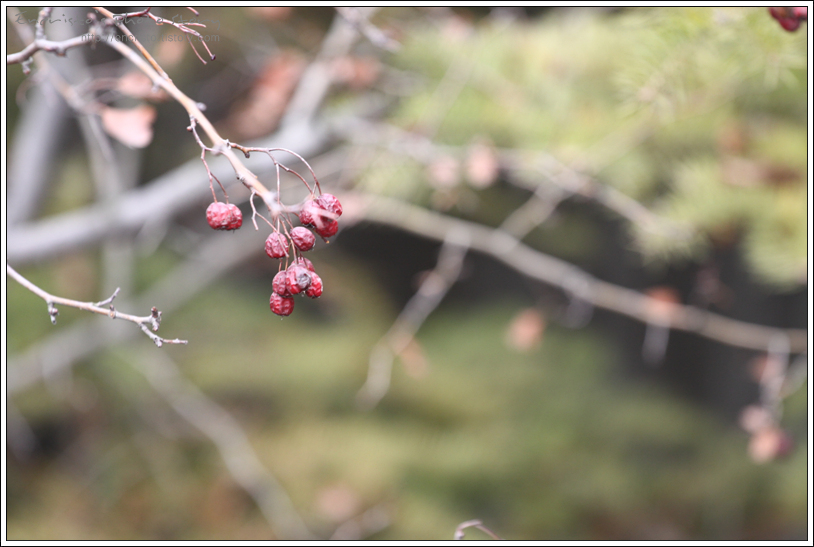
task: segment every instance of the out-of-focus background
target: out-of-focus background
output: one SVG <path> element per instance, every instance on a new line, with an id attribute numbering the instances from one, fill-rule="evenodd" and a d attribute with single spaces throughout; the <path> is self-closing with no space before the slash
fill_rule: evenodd
<path id="1" fill-rule="evenodd" d="M 105 44 L 71 48 L 64 57 L 41 51 L 29 67 L 8 65 L 8 264 L 51 294 L 83 301 L 102 301 L 120 286 L 116 309 L 145 316 L 154 305 L 164 313 L 159 335 L 189 340 L 189 345 L 157 347 L 134 326 L 62 306 L 54 327 L 42 300 L 7 277 L 7 539 L 162 540 L 316 538 L 400 540 L 450 539 L 462 522 L 478 518 L 499 537 L 520 540 L 787 540 L 807 538 L 808 386 L 799 329 L 807 329 L 807 22 L 789 33 L 763 8 L 564 9 L 422 8 L 254 8 L 153 9 L 151 13 L 201 32 L 215 60 L 196 42 L 203 64 L 178 28 L 140 16 L 125 23 L 182 91 L 206 107 L 205 114 L 231 143 L 292 149 L 310 162 L 324 190 L 340 197 L 345 208 L 338 235 L 307 253 L 326 286 L 319 300 L 297 299 L 293 315 L 281 320 L 267 306 L 277 262 L 262 252 L 269 227 L 252 228 L 249 196 L 222 158 L 206 159 L 245 215 L 238 232 L 213 232 L 205 222 L 209 182 L 184 110 Z M 551 273 L 549 255 L 670 309 L 676 303 L 777 330 L 764 348 L 739 347 L 590 304 L 593 277 Z M 67 40 L 87 31 L 88 8 L 55 8 L 43 29 L 50 40 Z M 7 11 L 7 52 L 21 51 L 33 36 L 36 8 Z M 272 162 L 255 153 L 246 164 L 270 187 L 277 185 Z M 293 206 L 306 196 L 300 181 L 283 176 L 280 197 Z M 278 159 L 308 178 L 310 172 L 290 154 Z M 487 539 L 485 532 L 467 527 L 466 539 Z M 544 284 L 531 271 L 554 277 Z"/>

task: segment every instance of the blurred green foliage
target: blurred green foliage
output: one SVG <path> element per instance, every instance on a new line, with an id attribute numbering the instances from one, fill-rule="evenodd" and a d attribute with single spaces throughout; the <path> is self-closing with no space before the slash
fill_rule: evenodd
<path id="1" fill-rule="evenodd" d="M 668 220 L 693 229 L 697 235 L 688 240 L 631 225 L 632 244 L 642 252 L 646 262 L 704 258 L 725 232 L 735 234 L 755 278 L 781 290 L 798 288 L 806 282 L 807 115 L 806 34 L 781 32 L 763 8 L 665 8 L 628 10 L 601 18 L 580 10 L 561 11 L 541 20 L 508 24 L 499 20 L 468 28 L 428 26 L 409 35 L 394 62 L 400 68 L 420 75 L 421 89 L 401 103 L 391 122 L 432 136 L 441 144 L 463 147 L 485 137 L 497 147 L 545 151 L 631 196 Z M 401 154 L 383 152 L 363 180 L 368 189 L 428 203 L 429 187 L 419 162 Z"/>

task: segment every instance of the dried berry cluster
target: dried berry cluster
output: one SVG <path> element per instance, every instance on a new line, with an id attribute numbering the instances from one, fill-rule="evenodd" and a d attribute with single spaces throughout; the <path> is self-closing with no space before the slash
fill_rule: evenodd
<path id="1" fill-rule="evenodd" d="M 793 32 L 799 28 L 801 21 L 807 20 L 807 7 L 768 7 L 770 13 L 786 31 Z"/>
<path id="2" fill-rule="evenodd" d="M 269 257 L 279 259 L 293 257 L 292 262 L 284 269 L 280 269 L 273 279 L 272 284 L 273 290 L 270 300 L 270 308 L 276 315 L 285 316 L 292 314 L 294 306 L 293 296 L 303 294 L 311 298 L 318 298 L 323 293 L 323 285 L 310 260 L 297 254 L 313 249 L 316 240 L 314 232 L 325 240 L 338 232 L 338 219 L 342 213 L 341 203 L 335 196 L 326 193 L 305 202 L 300 210 L 299 219 L 303 226 L 293 227 L 286 216 L 278 217 L 277 225 L 272 225 L 273 231 L 265 241 L 265 250 Z M 214 230 L 234 230 L 242 226 L 242 214 L 235 205 L 218 202 L 213 202 L 207 209 L 207 221 Z M 291 228 L 287 228 L 286 221 Z"/>
<path id="3" fill-rule="evenodd" d="M 311 261 L 303 257 L 297 257 L 297 253 L 311 250 L 315 244 L 315 236 L 309 228 L 324 239 L 331 237 L 338 232 L 338 218 L 342 213 L 342 208 L 338 199 L 330 194 L 321 194 L 319 197 L 306 201 L 300 211 L 299 218 L 303 226 L 295 227 L 284 233 L 275 228 L 274 232 L 268 236 L 265 245 L 266 253 L 273 258 L 288 258 L 290 249 L 294 260 L 287 268 L 278 272 L 272 281 L 273 291 L 270 300 L 270 308 L 276 315 L 287 316 L 292 312 L 294 307 L 293 295 L 304 294 L 311 298 L 317 298 L 322 294 L 323 286 L 320 276 L 315 272 Z"/>

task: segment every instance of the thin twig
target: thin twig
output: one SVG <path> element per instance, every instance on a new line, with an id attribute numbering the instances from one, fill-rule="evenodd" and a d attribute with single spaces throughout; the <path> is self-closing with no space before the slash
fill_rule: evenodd
<path id="1" fill-rule="evenodd" d="M 195 36 L 200 41 L 207 52 L 211 61 L 217 58 L 209 49 L 201 34 L 189 27 L 194 26 L 206 28 L 206 24 L 193 22 L 187 23 L 177 23 L 173 21 L 156 16 L 150 12 L 151 8 L 149 7 L 144 10 L 137 12 L 116 15 L 114 20 L 119 20 L 123 23 L 131 18 L 142 17 L 148 17 L 154 21 L 159 26 L 165 24 L 169 24 L 186 34 L 187 40 L 199 60 L 205 65 L 208 64 L 200 55 L 190 39 L 190 35 Z M 196 11 L 192 10 L 195 15 L 199 15 Z"/>
<path id="2" fill-rule="evenodd" d="M 120 319 L 132 322 L 138 325 L 144 333 L 148 335 L 159 348 L 164 344 L 187 344 L 187 340 L 173 339 L 165 339 L 153 333 L 159 329 L 162 313 L 153 307 L 149 316 L 140 317 L 116 311 L 112 305 L 105 307 L 89 302 L 82 302 L 52 295 L 32 283 L 14 270 L 11 266 L 7 265 L 7 274 L 21 285 L 41 298 L 46 302 L 48 310 L 52 323 L 56 325 L 56 318 L 58 314 L 57 305 L 67 306 L 94 313 L 107 316 L 112 319 Z M 103 304 L 111 302 L 118 292 L 118 288 L 113 295 L 99 304 Z"/>

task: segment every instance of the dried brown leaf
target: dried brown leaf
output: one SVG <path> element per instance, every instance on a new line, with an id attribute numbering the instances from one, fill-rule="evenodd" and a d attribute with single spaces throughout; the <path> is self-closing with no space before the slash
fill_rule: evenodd
<path id="1" fill-rule="evenodd" d="M 141 105 L 135 108 L 122 109 L 105 106 L 101 112 L 102 125 L 107 133 L 130 148 L 143 148 L 151 143 L 153 136 L 153 125 L 156 115 L 156 109 L 149 105 Z"/>
<path id="2" fill-rule="evenodd" d="M 131 71 L 119 78 L 116 85 L 116 89 L 123 94 L 134 98 L 158 101 L 163 101 L 167 99 L 167 94 L 160 88 L 156 89 L 153 85 L 152 81 L 144 73 L 137 71 Z"/>
<path id="3" fill-rule="evenodd" d="M 522 353 L 528 353 L 539 347 L 542 341 L 547 324 L 545 319 L 541 313 L 535 308 L 529 308 L 517 314 L 508 327 L 505 336 L 505 343 L 509 348 Z"/>
<path id="4" fill-rule="evenodd" d="M 497 179 L 499 168 L 498 158 L 493 148 L 485 143 L 480 142 L 476 142 L 469 147 L 466 163 L 466 169 L 467 179 L 472 187 L 479 189 L 487 188 L 493 184 Z"/>
<path id="5" fill-rule="evenodd" d="M 224 123 L 224 132 L 233 135 L 237 135 L 242 139 L 251 139 L 267 135 L 275 129 L 285 111 L 291 96 L 301 76 L 306 64 L 305 60 L 298 52 L 286 51 L 270 58 L 243 100 L 234 108 Z"/>

